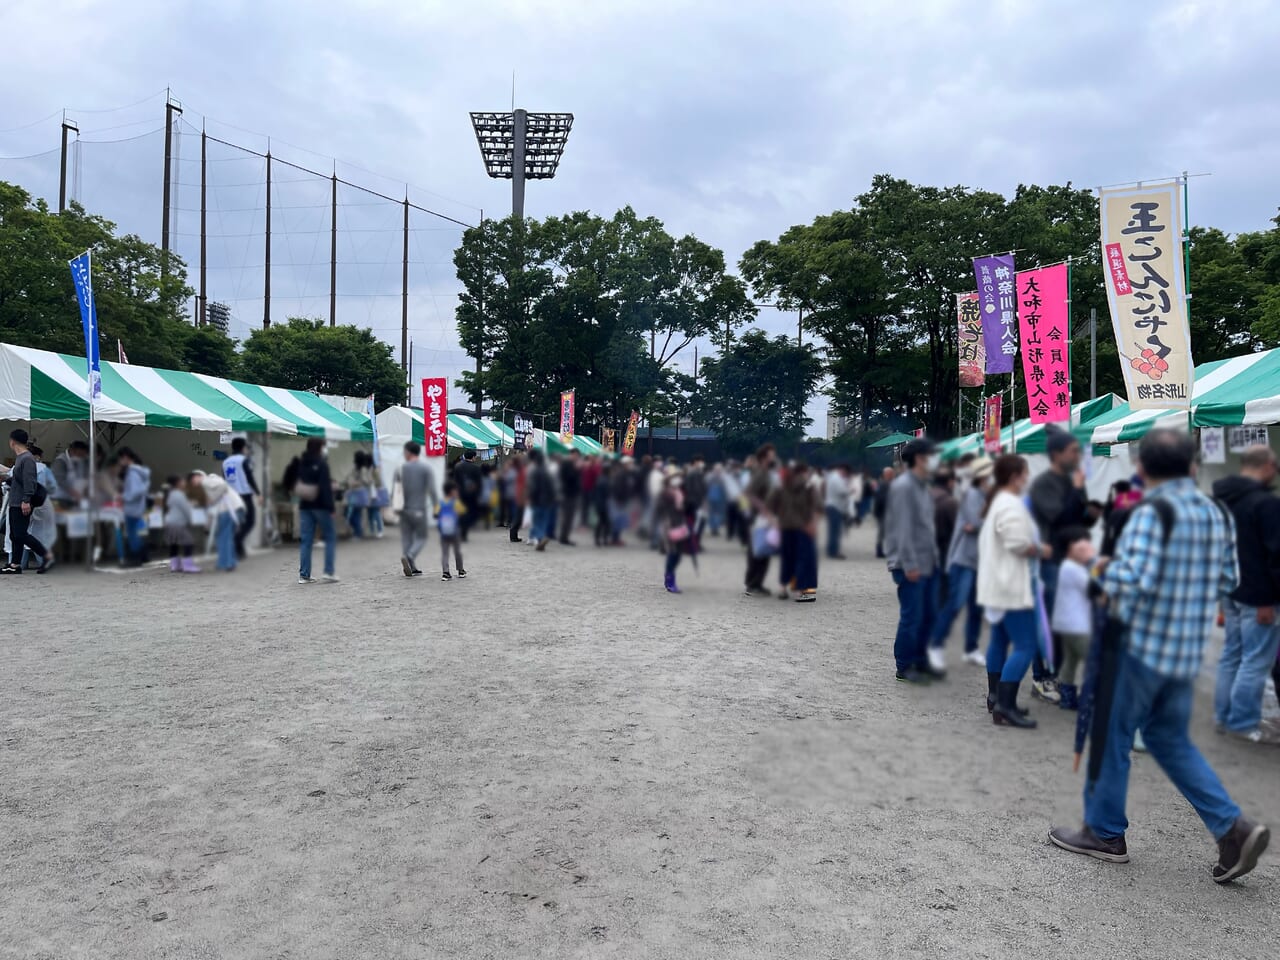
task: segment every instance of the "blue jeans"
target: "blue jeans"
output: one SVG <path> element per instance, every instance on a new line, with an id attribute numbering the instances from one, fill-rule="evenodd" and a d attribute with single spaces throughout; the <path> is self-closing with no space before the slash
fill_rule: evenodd
<path id="1" fill-rule="evenodd" d="M 1035 609 L 1006 611 L 1000 622 L 992 626 L 986 661 L 987 673 L 999 673 L 1001 682 L 1021 682 L 1038 649 L 1039 627 L 1039 616 Z"/>
<path id="2" fill-rule="evenodd" d="M 361 539 L 364 537 L 363 517 L 367 507 L 348 504 L 346 511 L 346 518 L 351 529 L 354 538 Z"/>
<path id="3" fill-rule="evenodd" d="M 300 509 L 301 530 L 299 575 L 303 578 L 310 578 L 312 569 L 311 553 L 318 527 L 324 540 L 324 573 L 331 576 L 335 573 L 336 532 L 332 513 L 324 510 L 312 509 Z"/>
<path id="4" fill-rule="evenodd" d="M 817 590 L 817 545 L 814 538 L 803 530 L 781 530 L 780 582 L 782 589 L 800 591 Z"/>
<path id="5" fill-rule="evenodd" d="M 124 521 L 124 538 L 128 553 L 135 559 L 141 560 L 146 546 L 145 540 L 148 528 L 146 518 L 132 517 L 125 516 Z"/>
<path id="6" fill-rule="evenodd" d="M 1275 663 L 1280 640 L 1280 624 L 1260 625 L 1257 621 L 1257 609 L 1228 599 L 1224 603 L 1226 639 L 1218 669 L 1215 696 L 1215 718 L 1218 725 L 1234 732 L 1246 732 L 1257 728 L 1261 720 L 1261 711 L 1266 681 Z"/>
<path id="7" fill-rule="evenodd" d="M 843 512 L 836 507 L 828 505 L 825 509 L 827 524 L 827 546 L 826 553 L 829 558 L 835 558 L 839 557 L 845 526 L 845 517 Z"/>
<path id="8" fill-rule="evenodd" d="M 948 592 L 937 616 L 931 640 L 931 646 L 940 649 L 944 647 L 956 618 L 966 605 L 968 610 L 965 625 L 965 653 L 978 650 L 982 620 L 982 609 L 976 602 L 976 569 L 954 563 L 948 571 Z"/>
<path id="9" fill-rule="evenodd" d="M 912 584 L 901 570 L 892 570 L 892 576 L 897 588 L 900 612 L 894 647 L 894 653 L 897 669 L 902 671 L 923 666 L 927 663 L 927 644 L 934 617 L 935 579 L 937 572 L 927 577 L 923 576 Z"/>
<path id="10" fill-rule="evenodd" d="M 240 515 L 222 511 L 217 517 L 215 531 L 215 539 L 217 554 L 217 570 L 234 570 L 237 563 L 237 557 L 235 539 L 240 523 Z"/>
<path id="11" fill-rule="evenodd" d="M 1103 840 L 1123 836 L 1128 824 L 1125 813 L 1131 751 L 1136 731 L 1141 730 L 1147 751 L 1196 811 L 1215 839 L 1220 839 L 1230 830 L 1241 811 L 1227 793 L 1220 780 L 1191 741 L 1188 730 L 1193 700 L 1194 680 L 1174 679 L 1159 675 L 1127 653 L 1121 658 L 1101 769 L 1097 781 L 1086 783 L 1084 794 L 1085 822 Z"/>
<path id="12" fill-rule="evenodd" d="M 534 506 L 532 510 L 532 524 L 530 536 L 535 543 L 545 539 L 549 539 L 553 528 L 553 508 Z"/>

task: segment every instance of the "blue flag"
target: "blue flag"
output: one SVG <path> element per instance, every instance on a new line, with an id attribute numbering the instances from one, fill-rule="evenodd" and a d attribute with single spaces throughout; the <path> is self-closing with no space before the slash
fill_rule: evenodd
<path id="1" fill-rule="evenodd" d="M 69 262 L 79 304 L 86 347 L 86 354 L 88 389 L 88 399 L 91 404 L 101 395 L 98 323 L 92 287 L 91 270 L 91 252 L 87 251 Z"/>

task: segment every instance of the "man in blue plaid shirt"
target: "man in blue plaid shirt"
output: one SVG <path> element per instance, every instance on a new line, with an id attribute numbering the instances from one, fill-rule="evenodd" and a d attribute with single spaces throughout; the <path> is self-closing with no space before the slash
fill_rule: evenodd
<path id="1" fill-rule="evenodd" d="M 1269 829 L 1244 817 L 1188 735 L 1195 682 L 1221 599 L 1237 587 L 1238 575 L 1234 528 L 1229 514 L 1197 489 L 1192 473 L 1196 450 L 1192 438 L 1186 432 L 1156 429 L 1145 436 L 1139 449 L 1140 468 L 1150 491 L 1146 500 L 1160 500 L 1165 506 L 1139 505 L 1127 524 L 1102 582 L 1114 617 L 1126 625 L 1127 638 L 1116 681 L 1099 776 L 1086 784 L 1084 825 L 1079 831 L 1054 827 L 1048 838 L 1060 848 L 1110 862 L 1128 863 L 1125 808 L 1134 733 L 1141 730 L 1148 751 L 1187 799 L 1218 842 L 1219 860 L 1211 872 L 1215 882 L 1226 883 L 1251 871 L 1269 842 Z"/>

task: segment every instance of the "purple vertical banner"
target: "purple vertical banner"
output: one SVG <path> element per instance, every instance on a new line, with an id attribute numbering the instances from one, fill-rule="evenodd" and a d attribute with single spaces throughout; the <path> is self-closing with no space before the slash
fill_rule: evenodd
<path id="1" fill-rule="evenodd" d="M 982 320 L 983 337 L 986 349 L 985 373 L 990 374 L 1012 374 L 1018 347 L 1014 256 L 1010 254 L 977 258 L 973 260 Z"/>

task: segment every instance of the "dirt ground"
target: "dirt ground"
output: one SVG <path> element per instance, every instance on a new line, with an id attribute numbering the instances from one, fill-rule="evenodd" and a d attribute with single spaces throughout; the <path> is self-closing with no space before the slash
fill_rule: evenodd
<path id="1" fill-rule="evenodd" d="M 699 576 L 682 567 L 683 597 L 663 593 L 659 558 L 642 548 L 531 550 L 481 532 L 467 546 L 468 580 L 406 579 L 398 573 L 398 535 L 339 548 L 340 585 L 297 586 L 295 551 L 255 556 L 234 575 L 88 574 L 70 570 L 8 582 L 0 689 L 0 955 L 22 957 L 219 958 L 586 958 L 1107 957 L 1273 957 L 1280 923 L 1280 850 L 1237 886 L 1218 889 L 1208 877 L 1216 849 L 1194 814 L 1147 757 L 1137 757 L 1130 797 L 1130 865 L 1107 865 L 1059 852 L 1044 840 L 1051 822 L 1078 822 L 1080 779 L 1069 770 L 1074 716 L 1037 704 L 1038 732 L 993 728 L 982 705 L 982 671 L 956 663 L 948 682 L 923 690 L 893 683 L 890 651 L 896 608 L 891 585 L 864 531 L 849 536 L 850 562 L 823 564 L 817 605 L 742 598 L 740 553 L 713 540 Z M 1229 742 L 1211 732 L 1211 664 L 1202 679 L 1194 734 L 1244 809 L 1280 825 L 1280 750 Z M 436 569 L 434 539 L 421 565 Z"/>

